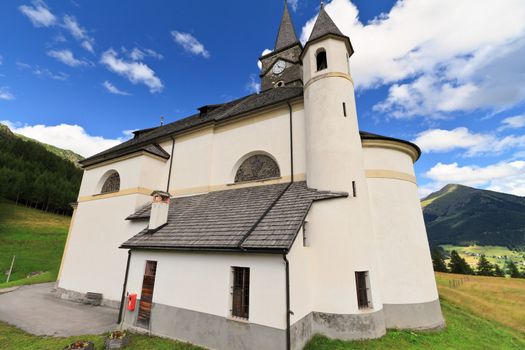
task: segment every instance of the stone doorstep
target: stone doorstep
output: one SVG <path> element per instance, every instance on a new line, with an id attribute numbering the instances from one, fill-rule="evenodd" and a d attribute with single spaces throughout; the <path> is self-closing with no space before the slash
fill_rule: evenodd
<path id="1" fill-rule="evenodd" d="M 0 294 L 3 294 L 11 292 L 16 290 L 20 288 L 20 286 L 17 286 L 13 287 L 0 289 Z"/>

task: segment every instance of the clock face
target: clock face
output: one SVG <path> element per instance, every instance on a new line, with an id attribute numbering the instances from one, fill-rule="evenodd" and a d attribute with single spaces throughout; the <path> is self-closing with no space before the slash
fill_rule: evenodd
<path id="1" fill-rule="evenodd" d="M 275 74 L 280 74 L 285 70 L 286 66 L 286 62 L 279 60 L 274 65 L 272 69 L 272 72 Z"/>

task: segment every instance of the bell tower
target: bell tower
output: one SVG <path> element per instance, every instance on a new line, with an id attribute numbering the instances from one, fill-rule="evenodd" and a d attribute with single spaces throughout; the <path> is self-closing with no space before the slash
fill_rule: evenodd
<path id="1" fill-rule="evenodd" d="M 273 88 L 288 86 L 302 86 L 302 71 L 300 61 L 302 46 L 297 37 L 289 11 L 287 1 L 284 1 L 284 12 L 281 21 L 278 34 L 274 48 L 272 52 L 259 58 L 262 64 L 260 76 L 262 81 L 261 88 L 264 91 Z"/>
<path id="2" fill-rule="evenodd" d="M 354 85 L 349 68 L 349 59 L 354 52 L 349 38 L 340 31 L 322 5 L 309 40 L 305 44 L 301 57 L 303 68 L 305 123 L 306 135 L 306 175 L 308 187 L 323 190 L 348 192 L 349 197 L 328 203 L 320 203 L 310 212 L 309 223 L 313 245 L 318 252 L 316 267 L 320 271 L 318 276 L 321 286 L 330 286 L 330 288 L 320 287 L 315 293 L 317 297 L 317 311 L 329 313 L 348 314 L 362 314 L 356 293 L 358 282 L 354 275 L 366 276 L 366 286 L 370 294 L 366 313 L 372 313 L 382 309 L 380 279 L 379 261 L 376 252 L 376 241 L 364 165 L 364 155 L 360 136 L 354 96 Z M 384 322 L 380 319 L 377 324 L 371 325 L 371 332 L 384 333 Z M 345 271 L 344 277 L 329 274 L 325 271 Z"/>

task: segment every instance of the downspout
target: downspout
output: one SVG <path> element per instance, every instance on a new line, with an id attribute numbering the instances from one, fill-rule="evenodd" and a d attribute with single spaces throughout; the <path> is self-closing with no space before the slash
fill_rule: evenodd
<path id="1" fill-rule="evenodd" d="M 294 167 L 293 146 L 293 124 L 292 111 L 292 107 L 290 102 L 288 99 L 287 103 L 289 110 L 289 115 L 290 135 L 290 152 L 291 180 L 292 184 L 294 181 Z"/>
<path id="2" fill-rule="evenodd" d="M 292 312 L 290 308 L 290 279 L 289 262 L 287 258 L 287 252 L 283 250 L 283 255 L 282 255 L 285 265 L 285 281 L 286 303 L 286 350 L 291 350 L 291 330 L 290 326 L 291 322 L 291 316 Z M 293 145 L 293 118 L 292 105 L 288 99 L 287 103 L 289 110 L 289 117 L 290 139 L 290 158 L 291 180 L 291 185 L 294 181 L 294 168 Z"/>
<path id="3" fill-rule="evenodd" d="M 129 272 L 131 253 L 131 249 L 129 249 L 128 252 L 128 256 L 127 260 L 125 276 L 124 280 L 122 293 L 120 306 L 119 308 L 119 312 L 117 324 L 120 324 L 122 320 L 122 317 L 125 299 L 125 295 L 127 287 L 128 276 Z"/>
<path id="4" fill-rule="evenodd" d="M 172 135 L 171 137 L 172 141 L 172 146 L 170 158 L 170 163 L 168 176 L 166 192 L 168 192 L 168 194 L 170 189 L 169 189 L 171 177 L 172 167 L 174 151 L 175 139 Z"/>
<path id="5" fill-rule="evenodd" d="M 289 262 L 285 251 L 282 256 L 285 264 L 286 294 L 286 350 L 291 350 L 291 338 L 290 319 L 292 312 L 290 309 L 290 283 Z"/>

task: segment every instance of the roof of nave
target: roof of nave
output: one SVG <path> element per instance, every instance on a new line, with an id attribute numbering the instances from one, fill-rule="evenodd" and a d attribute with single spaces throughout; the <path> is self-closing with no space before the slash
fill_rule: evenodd
<path id="1" fill-rule="evenodd" d="M 271 89 L 257 94 L 253 94 L 228 102 L 221 104 L 204 106 L 199 109 L 200 113 L 195 114 L 177 121 L 158 127 L 136 132 L 134 138 L 95 155 L 80 161 L 81 166 L 87 166 L 95 164 L 127 154 L 139 151 L 146 145 L 156 143 L 160 139 L 168 137 L 171 135 L 212 122 L 218 122 L 227 120 L 248 112 L 278 104 L 299 97 L 303 95 L 303 87 L 280 87 L 282 88 Z"/>
<path id="2" fill-rule="evenodd" d="M 147 228 L 121 245 L 122 248 L 188 250 L 249 251 L 282 252 L 290 249 L 313 202 L 326 199 L 348 197 L 347 193 L 326 192 L 308 188 L 304 182 L 258 186 L 212 192 L 205 194 L 171 199 L 167 224 L 152 234 Z M 128 217 L 129 220 L 148 219 L 150 214 L 151 204 Z"/>

